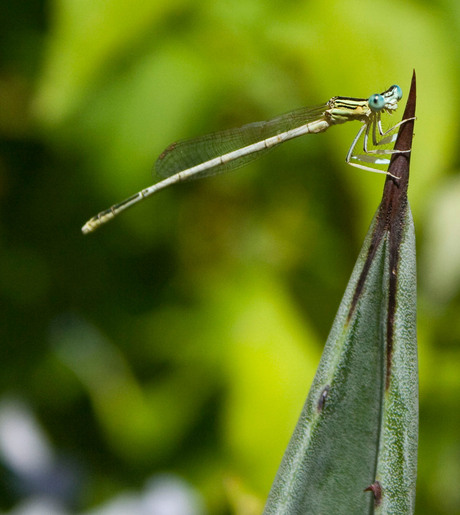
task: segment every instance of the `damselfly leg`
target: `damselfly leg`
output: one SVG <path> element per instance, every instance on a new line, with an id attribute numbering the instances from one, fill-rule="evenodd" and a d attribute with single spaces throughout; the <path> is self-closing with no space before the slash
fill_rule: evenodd
<path id="1" fill-rule="evenodd" d="M 368 166 L 351 161 L 353 160 L 368 163 L 378 166 L 387 166 L 390 162 L 390 158 L 381 156 L 389 156 L 396 154 L 408 153 L 412 150 L 402 150 L 375 148 L 369 148 L 369 136 L 372 127 L 372 143 L 374 147 L 391 144 L 396 140 L 398 134 L 393 132 L 403 124 L 416 118 L 409 118 L 399 122 L 385 131 L 382 129 L 380 113 L 377 113 L 373 120 L 363 124 L 353 141 L 346 156 L 346 162 L 350 165 L 358 168 L 364 170 L 387 175 L 391 175 L 386 170 L 382 170 L 376 167 Z M 354 154 L 355 147 L 364 133 L 363 142 L 363 154 Z"/>

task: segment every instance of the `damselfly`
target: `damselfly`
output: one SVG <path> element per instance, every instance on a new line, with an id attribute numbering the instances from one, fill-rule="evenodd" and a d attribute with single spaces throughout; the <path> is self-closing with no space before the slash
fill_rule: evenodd
<path id="1" fill-rule="evenodd" d="M 167 186 L 193 178 L 209 176 L 236 168 L 260 156 L 278 144 L 305 134 L 325 132 L 331 126 L 355 120 L 361 121 L 362 125 L 351 145 L 346 156 L 346 163 L 361 169 L 386 174 L 388 173 L 374 166 L 379 165 L 387 165 L 390 161 L 389 155 L 411 151 L 377 148 L 395 141 L 396 135 L 393 131 L 407 120 L 403 120 L 386 131 L 382 128 L 381 117 L 382 113 L 395 111 L 402 96 L 402 90 L 397 84 L 380 94 L 374 94 L 367 99 L 335 96 L 325 104 L 314 107 L 306 107 L 290 112 L 268 121 L 252 123 L 239 128 L 226 130 L 192 139 L 176 142 L 167 147 L 160 155 L 155 164 L 156 173 L 162 180 L 102 212 L 89 220 L 81 229 L 85 234 L 93 231 L 123 211 Z M 363 135 L 363 154 L 354 154 L 357 143 Z M 373 148 L 368 148 L 371 134 Z"/>

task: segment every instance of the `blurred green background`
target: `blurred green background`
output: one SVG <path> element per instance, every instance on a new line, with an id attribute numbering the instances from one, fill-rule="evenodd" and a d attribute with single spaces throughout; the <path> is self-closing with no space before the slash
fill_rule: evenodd
<path id="1" fill-rule="evenodd" d="M 91 236 L 81 236 L 80 227 L 91 216 L 154 182 L 150 173 L 156 157 L 171 141 L 269 118 L 298 107 L 322 103 L 336 95 L 364 97 L 398 83 L 407 95 L 413 68 L 417 74 L 418 104 L 409 193 L 418 237 L 420 400 L 420 433 L 417 514 L 460 514 L 460 200 L 458 100 L 460 81 L 460 5 L 457 0 L 411 2 L 211 0 L 128 1 L 124 0 L 2 0 L 0 7 L 0 297 L 1 301 L 0 512 L 23 513 L 26 506 L 48 505 L 43 513 L 164 513 L 191 514 L 260 513 L 276 471 L 307 394 L 330 327 L 371 218 L 379 203 L 384 177 L 348 167 L 343 158 L 360 124 L 349 124 L 289 142 L 262 159 L 233 173 L 178 185 L 139 205 Z M 176 511 L 160 512 L 161 500 L 176 505 Z M 399 121 L 402 108 L 389 121 Z"/>

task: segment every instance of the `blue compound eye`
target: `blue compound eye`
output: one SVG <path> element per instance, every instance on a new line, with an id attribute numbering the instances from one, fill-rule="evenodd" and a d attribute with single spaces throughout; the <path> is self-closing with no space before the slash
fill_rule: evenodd
<path id="1" fill-rule="evenodd" d="M 385 100 L 383 96 L 379 94 L 374 94 L 368 99 L 369 107 L 374 111 L 379 111 L 384 108 L 385 104 Z"/>
<path id="2" fill-rule="evenodd" d="M 397 101 L 401 100 L 403 95 L 402 90 L 398 85 L 394 85 L 389 89 L 392 90 L 397 99 Z"/>

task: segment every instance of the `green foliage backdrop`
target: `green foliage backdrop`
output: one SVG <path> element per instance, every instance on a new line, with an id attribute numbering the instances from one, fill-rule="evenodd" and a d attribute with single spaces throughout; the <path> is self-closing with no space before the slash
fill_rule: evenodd
<path id="1" fill-rule="evenodd" d="M 141 492 L 148 479 L 167 472 L 185 480 L 201 498 L 204 513 L 259 513 L 306 396 L 336 310 L 381 193 L 383 178 L 347 167 L 343 158 L 359 125 L 342 127 L 287 143 L 264 158 L 232 174 L 172 187 L 86 238 L 79 229 L 90 216 L 153 182 L 150 170 L 158 154 L 172 141 L 271 117 L 304 105 L 317 105 L 336 95 L 366 97 L 397 82 L 406 94 L 414 67 L 417 73 L 417 115 L 409 196 L 417 229 L 419 272 L 419 332 L 421 413 L 417 514 L 460 514 L 460 316 L 460 197 L 458 108 L 460 8 L 456 0 L 372 3 L 356 0 L 337 1 L 183 0 L 158 1 L 94 0 L 3 0 L 0 7 L 0 246 L 1 344 L 0 407 L 20 402 L 36 418 L 57 456 L 66 456 L 64 469 L 72 472 L 65 504 L 78 512 L 107 503 L 125 491 Z M 0 510 L 8 511 L 36 490 L 19 487 L 1 442 Z"/>

